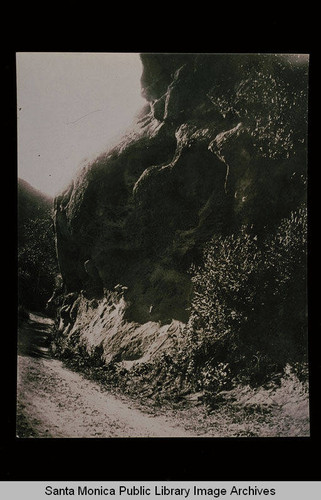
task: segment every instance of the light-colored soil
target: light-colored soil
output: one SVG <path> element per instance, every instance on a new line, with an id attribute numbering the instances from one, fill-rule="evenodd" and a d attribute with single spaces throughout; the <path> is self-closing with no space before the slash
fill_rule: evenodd
<path id="1" fill-rule="evenodd" d="M 59 360 L 18 356 L 18 413 L 24 425 L 24 434 L 28 432 L 35 437 L 72 438 L 140 437 L 189 437 L 190 433 L 179 426 L 178 422 L 165 416 L 157 416 L 145 413 L 134 408 L 129 401 L 103 391 L 99 385 L 64 367 Z"/>

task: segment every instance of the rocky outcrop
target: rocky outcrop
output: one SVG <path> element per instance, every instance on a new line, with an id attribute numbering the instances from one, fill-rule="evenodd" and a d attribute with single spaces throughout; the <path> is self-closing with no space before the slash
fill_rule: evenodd
<path id="1" fill-rule="evenodd" d="M 58 330 L 64 333 L 65 346 L 60 341 L 60 350 L 72 346 L 82 347 L 93 357 L 98 354 L 103 363 L 120 362 L 129 370 L 138 359 L 140 363 L 148 362 L 157 354 L 165 350 L 169 350 L 183 342 L 183 334 L 184 324 L 176 320 L 172 320 L 169 324 L 161 325 L 157 322 L 151 320 L 142 324 L 124 319 L 128 304 L 120 291 L 107 292 L 104 297 L 98 301 L 94 299 L 90 301 L 84 297 L 82 293 L 67 298 L 61 312 Z"/>
<path id="2" fill-rule="evenodd" d="M 59 263 L 67 293 L 82 294 L 90 300 L 94 298 L 103 300 L 104 293 L 118 285 L 126 287 L 124 298 L 127 304 L 122 319 L 137 324 L 157 322 L 169 325 L 173 320 L 186 322 L 192 291 L 189 270 L 191 263 L 200 263 L 203 246 L 213 234 L 226 234 L 243 224 L 251 225 L 259 235 L 277 223 L 305 200 L 307 133 L 307 65 L 295 65 L 293 59 L 272 55 L 182 54 L 143 54 L 142 93 L 147 102 L 132 128 L 118 145 L 83 168 L 68 188 L 55 199 L 55 223 Z"/>

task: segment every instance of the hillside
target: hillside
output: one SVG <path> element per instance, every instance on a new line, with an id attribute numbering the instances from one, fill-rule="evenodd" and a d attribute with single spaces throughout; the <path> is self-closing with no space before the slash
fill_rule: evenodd
<path id="1" fill-rule="evenodd" d="M 58 331 L 54 346 L 57 354 L 80 366 L 106 366 L 105 379 L 139 391 L 146 380 L 176 397 L 192 389 L 209 395 L 231 386 L 232 380 L 261 384 L 290 366 L 306 362 L 307 347 L 306 314 L 306 219 L 308 66 L 286 56 L 227 54 L 141 54 L 144 71 L 141 80 L 146 106 L 118 145 L 84 167 L 64 192 L 55 198 L 54 213 L 58 258 L 65 289 L 58 318 Z"/>
<path id="2" fill-rule="evenodd" d="M 47 212 L 53 208 L 53 198 L 47 195 L 36 189 L 32 186 L 26 181 L 22 179 L 18 178 L 17 192 L 18 200 L 18 223 L 21 228 L 26 221 L 27 220 L 34 219 L 38 217 L 43 218 L 47 217 Z"/>

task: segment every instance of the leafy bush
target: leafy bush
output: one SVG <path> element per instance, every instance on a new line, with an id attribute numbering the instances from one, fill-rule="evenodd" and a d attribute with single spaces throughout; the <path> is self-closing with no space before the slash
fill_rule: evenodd
<path id="1" fill-rule="evenodd" d="M 55 281 L 58 271 L 58 267 L 55 248 L 53 225 L 50 210 L 46 216 L 27 220 L 21 228 L 19 232 L 18 263 L 18 281 L 19 303 L 27 308 L 34 310 L 43 310 L 54 289 Z"/>
<path id="2" fill-rule="evenodd" d="M 201 376 L 205 366 L 215 369 L 222 363 L 227 363 L 232 375 L 240 377 L 245 376 L 253 382 L 260 383 L 277 371 L 281 372 L 287 362 L 297 362 L 306 361 L 307 347 L 306 308 L 306 250 L 307 222 L 306 209 L 302 208 L 282 221 L 275 232 L 259 239 L 249 227 L 242 227 L 239 233 L 224 237 L 216 236 L 208 243 L 204 251 L 204 263 L 202 267 L 192 269 L 192 278 L 194 289 L 190 320 L 188 325 L 189 347 L 193 368 Z"/>

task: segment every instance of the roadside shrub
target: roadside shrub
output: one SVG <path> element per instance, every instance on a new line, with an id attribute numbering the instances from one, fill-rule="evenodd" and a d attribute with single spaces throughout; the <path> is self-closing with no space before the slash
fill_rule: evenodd
<path id="1" fill-rule="evenodd" d="M 53 225 L 51 212 L 49 210 L 45 217 L 27 220 L 20 228 L 18 247 L 18 299 L 20 304 L 29 309 L 37 311 L 45 311 L 46 304 L 53 292 L 55 285 L 55 280 L 58 273 L 58 267 L 55 247 Z"/>
<path id="2" fill-rule="evenodd" d="M 216 236 L 205 246 L 203 267 L 192 268 L 192 280 L 194 287 L 194 294 L 187 331 L 191 370 L 203 383 L 199 385 L 206 387 L 208 375 L 204 375 L 205 366 L 210 374 L 223 363 L 227 363 L 232 377 L 244 378 L 254 383 L 262 383 L 274 373 L 282 371 L 287 363 L 298 363 L 306 361 L 307 350 L 306 285 L 306 253 L 307 219 L 306 209 L 302 208 L 282 221 L 274 233 L 258 238 L 249 227 L 242 227 L 238 234 L 226 236 Z"/>

